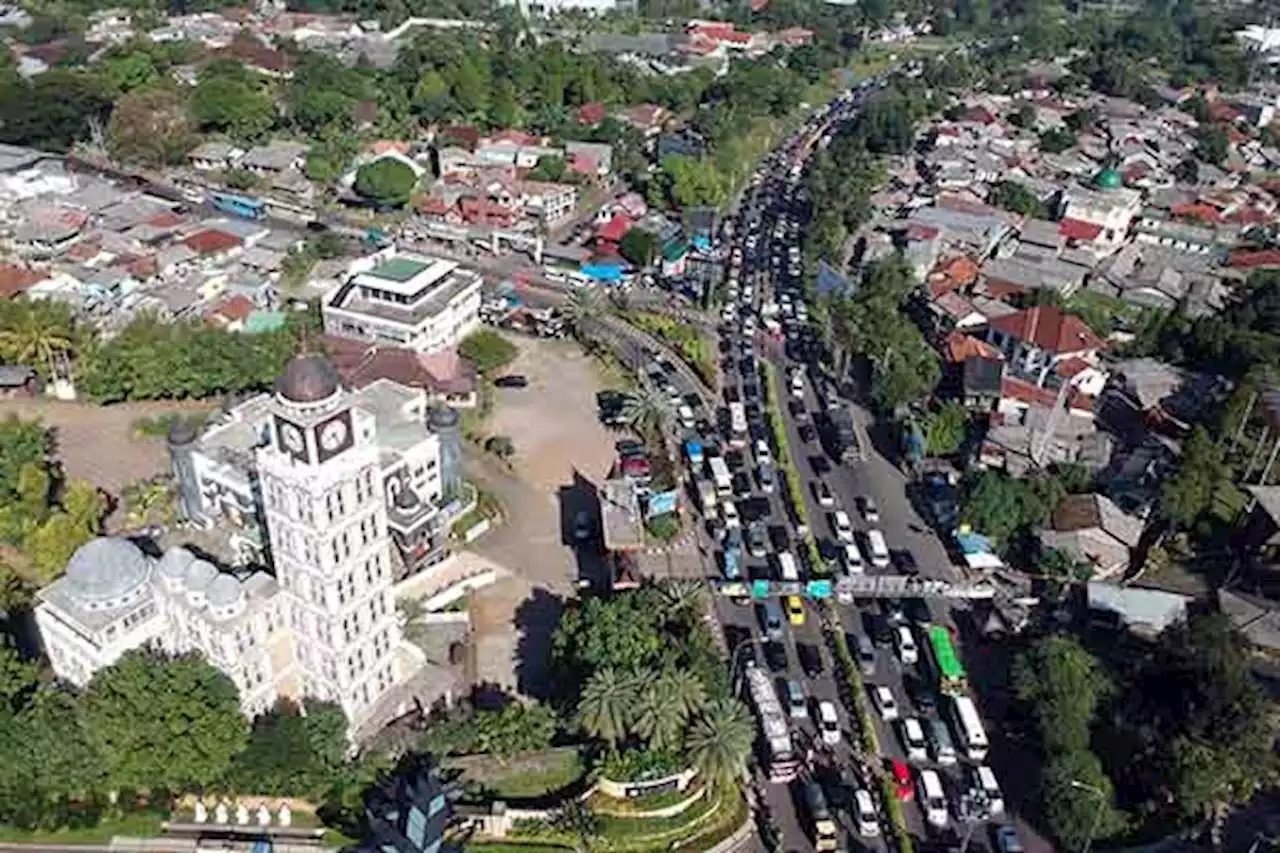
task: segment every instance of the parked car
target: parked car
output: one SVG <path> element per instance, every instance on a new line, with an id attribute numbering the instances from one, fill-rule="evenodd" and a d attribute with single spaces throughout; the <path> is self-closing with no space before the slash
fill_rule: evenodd
<path id="1" fill-rule="evenodd" d="M 517 374 L 508 374 L 494 379 L 494 385 L 501 388 L 506 388 L 519 389 L 527 387 L 529 383 L 527 377 Z"/>
<path id="2" fill-rule="evenodd" d="M 831 508 L 835 506 L 835 499 L 834 494 L 828 484 L 823 481 L 817 481 L 814 485 L 815 496 L 819 505 L 824 508 Z"/>

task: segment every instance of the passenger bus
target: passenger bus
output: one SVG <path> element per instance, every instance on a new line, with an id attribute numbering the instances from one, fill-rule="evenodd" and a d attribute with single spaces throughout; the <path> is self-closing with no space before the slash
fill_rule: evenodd
<path id="1" fill-rule="evenodd" d="M 989 743 L 975 704 L 968 695 L 952 696 L 951 709 L 951 720 L 957 741 L 969 759 L 976 761 L 983 761 L 987 755 Z"/>
<path id="2" fill-rule="evenodd" d="M 945 627 L 938 625 L 930 625 L 926 631 L 929 660 L 938 682 L 940 692 L 949 695 L 963 695 L 967 690 L 967 676 L 952 642 L 950 634 Z"/>
<path id="3" fill-rule="evenodd" d="M 744 404 L 740 402 L 731 402 L 728 407 L 730 424 L 730 433 L 729 442 L 730 446 L 739 448 L 746 446 L 748 439 L 748 429 Z"/>
<path id="4" fill-rule="evenodd" d="M 216 210 L 247 219 L 260 220 L 266 218 L 266 209 L 265 204 L 261 199 L 229 193 L 216 193 L 209 194 L 209 202 Z"/>

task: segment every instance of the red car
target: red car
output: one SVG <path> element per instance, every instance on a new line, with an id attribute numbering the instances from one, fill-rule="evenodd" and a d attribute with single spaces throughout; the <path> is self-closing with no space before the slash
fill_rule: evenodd
<path id="1" fill-rule="evenodd" d="M 914 797 L 914 786 L 910 770 L 905 763 L 897 759 L 891 759 L 891 770 L 896 789 L 896 796 L 901 801 L 911 801 Z"/>

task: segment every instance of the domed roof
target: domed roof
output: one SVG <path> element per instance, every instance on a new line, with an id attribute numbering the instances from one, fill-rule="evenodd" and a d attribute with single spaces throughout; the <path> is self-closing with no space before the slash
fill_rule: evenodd
<path id="1" fill-rule="evenodd" d="M 289 361 L 276 384 L 276 393 L 287 401 L 300 404 L 309 404 L 321 402 L 333 396 L 341 388 L 341 379 L 332 362 L 325 356 L 313 353 L 300 353 Z"/>
<path id="2" fill-rule="evenodd" d="M 216 567 L 204 560 L 197 559 L 188 566 L 186 577 L 186 584 L 189 591 L 203 591 L 219 573 Z"/>
<path id="3" fill-rule="evenodd" d="M 207 588 L 207 598 L 211 607 L 226 607 L 238 603 L 243 597 L 242 585 L 232 575 L 221 573 L 213 579 Z"/>
<path id="4" fill-rule="evenodd" d="M 147 581 L 151 570 L 151 561 L 136 545 L 126 539 L 99 537 L 80 547 L 71 558 L 66 569 L 67 590 L 80 602 L 88 604 L 99 604 L 123 597 L 135 591 Z"/>
<path id="5" fill-rule="evenodd" d="M 1098 173 L 1095 179 L 1096 184 L 1099 188 L 1106 189 L 1115 189 L 1123 186 L 1123 180 L 1121 174 L 1115 169 L 1108 168 L 1103 170 Z"/>
<path id="6" fill-rule="evenodd" d="M 174 579 L 184 579 L 191 564 L 195 562 L 197 558 L 187 549 L 176 545 L 165 552 L 156 565 L 156 571 L 163 577 Z"/>

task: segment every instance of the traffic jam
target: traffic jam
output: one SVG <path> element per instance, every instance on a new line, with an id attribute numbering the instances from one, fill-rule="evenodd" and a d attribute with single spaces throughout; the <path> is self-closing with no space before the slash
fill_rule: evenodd
<path id="1" fill-rule="evenodd" d="M 777 837 L 766 844 L 785 850 L 887 849 L 893 829 L 881 792 L 890 789 L 902 805 L 908 831 L 919 838 L 1015 853 L 1023 850 L 1015 829 L 1006 822 L 1001 788 L 986 761 L 987 736 L 957 651 L 945 601 L 874 594 L 834 595 L 836 587 L 863 589 L 868 578 L 902 577 L 921 582 L 921 568 L 908 548 L 893 549 L 882 528 L 880 504 L 858 479 L 863 452 L 855 432 L 853 409 L 821 365 L 821 344 L 809 324 L 800 243 L 809 205 L 802 178 L 805 158 L 855 113 L 869 86 L 863 86 L 822 107 L 760 166 L 729 228 L 727 274 L 720 297 L 721 394 L 714 424 L 685 430 L 683 448 L 690 484 L 716 548 L 720 590 L 715 609 L 724 629 L 734 684 L 759 720 L 757 803 Z M 829 596 L 837 600 L 841 631 L 859 667 L 878 730 L 881 756 L 858 756 L 858 730 L 815 601 Z M 788 506 L 785 470 L 791 466 L 802 487 L 808 525 Z M 779 447 L 769 425 L 770 413 L 783 424 L 788 446 Z M 777 389 L 770 388 L 766 360 L 778 378 Z"/>

